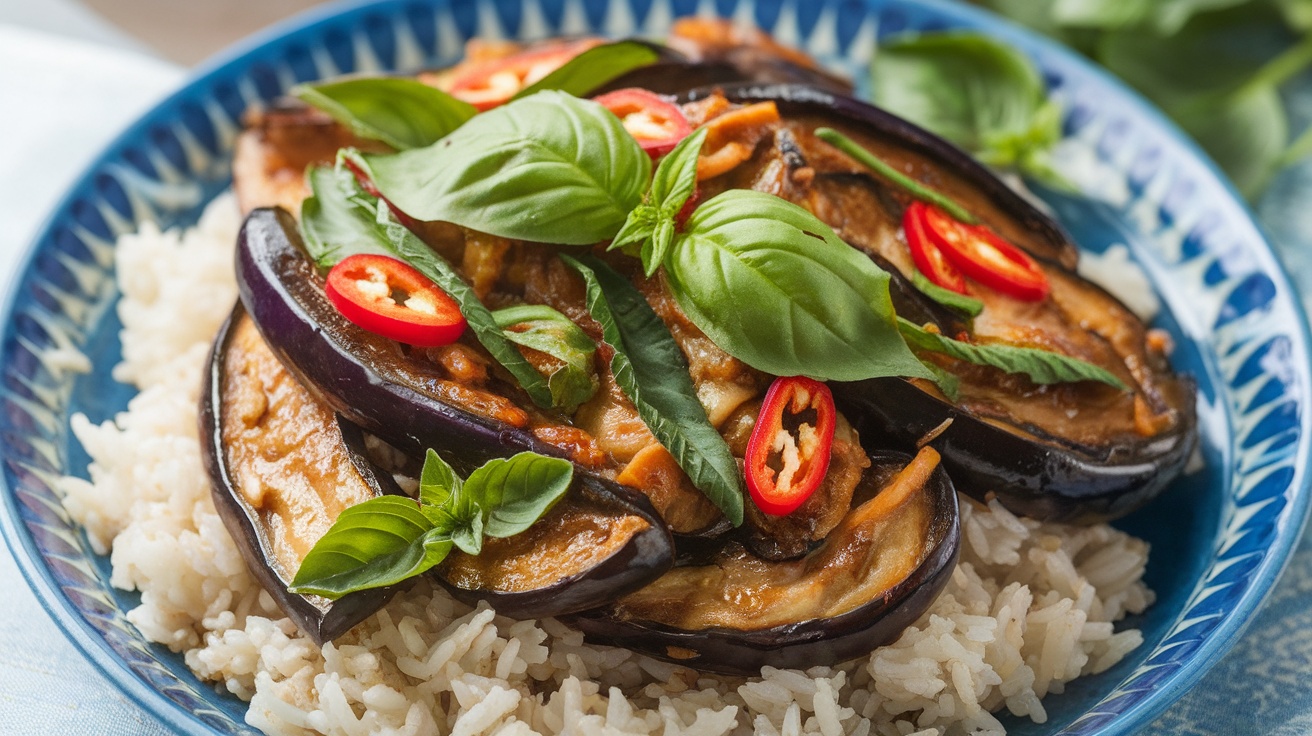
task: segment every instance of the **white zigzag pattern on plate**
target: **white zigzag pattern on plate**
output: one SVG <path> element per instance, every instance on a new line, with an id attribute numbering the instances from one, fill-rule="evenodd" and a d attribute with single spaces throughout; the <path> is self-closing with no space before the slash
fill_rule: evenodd
<path id="1" fill-rule="evenodd" d="M 94 566 L 83 536 L 72 527 L 52 488 L 68 462 L 67 414 L 73 379 L 56 357 L 59 352 L 80 347 L 117 297 L 112 282 L 113 240 L 145 221 L 195 209 L 203 196 L 198 180 L 216 181 L 228 176 L 227 159 L 240 125 L 214 96 L 200 106 L 217 138 L 219 155 L 212 154 L 189 127 L 177 121 L 168 128 L 183 150 L 185 165 L 179 169 L 159 147 L 143 152 L 157 174 L 153 178 L 124 163 L 107 165 L 104 170 L 127 194 L 131 214 L 123 215 L 103 197 L 87 200 L 107 226 L 108 238 L 70 220 L 63 231 L 86 252 L 76 253 L 47 242 L 47 249 L 77 288 L 59 286 L 34 267 L 25 282 L 30 293 L 39 292 L 56 305 L 52 310 L 29 295 L 18 315 L 37 326 L 45 338 L 18 337 L 5 361 L 8 382 L 0 395 L 13 417 L 31 422 L 26 454 L 6 445 L 4 454 L 27 527 L 59 584 L 91 625 L 138 674 L 171 699 L 220 732 L 247 734 L 250 729 L 213 705 L 214 695 L 176 677 L 125 619 L 106 580 Z M 1288 521 L 1279 512 L 1289 494 L 1249 502 L 1248 495 L 1274 473 L 1289 471 L 1306 440 L 1288 442 L 1293 427 L 1270 437 L 1253 438 L 1265 418 L 1282 408 L 1277 402 L 1254 406 L 1264 381 L 1235 384 L 1245 362 L 1279 338 L 1293 317 L 1256 310 L 1210 334 L 1219 362 L 1217 384 L 1227 388 L 1225 405 L 1201 409 L 1225 413 L 1233 424 L 1235 442 L 1228 448 L 1237 469 L 1213 568 L 1195 588 L 1185 612 L 1141 665 L 1095 708 L 1062 733 L 1084 733 L 1147 696 L 1157 671 L 1184 666 L 1189 657 L 1175 657 L 1224 618 L 1225 612 L 1208 603 L 1226 591 L 1245 584 L 1252 573 L 1227 574 L 1263 553 L 1245 547 L 1244 538 Z M 1179 172 L 1163 167 L 1133 197 L 1128 195 L 1129 171 L 1144 151 L 1122 144 L 1078 182 L 1088 192 L 1125 192 L 1124 209 L 1150 238 L 1151 249 L 1135 254 L 1154 276 L 1184 286 L 1171 306 L 1189 335 L 1206 335 L 1249 272 L 1211 253 L 1186 260 L 1183 245 L 1187 232 L 1205 213 L 1188 211 L 1167 225 L 1161 212 L 1168 198 L 1182 183 Z M 615 2 L 597 30 L 592 28 L 581 0 L 566 0 L 559 23 L 552 25 L 537 0 L 524 0 L 518 35 L 504 27 L 491 2 L 478 3 L 476 35 L 483 38 L 541 38 L 561 33 L 652 34 L 667 28 L 674 14 L 669 0 L 656 0 L 641 20 L 627 3 Z M 799 0 L 785 0 L 771 31 L 784 43 L 804 48 L 836 71 L 862 77 L 874 51 L 879 12 L 866 12 L 847 47 L 840 43 L 838 3 L 825 1 L 810 31 L 803 34 Z M 450 7 L 442 3 L 433 16 L 437 53 L 429 55 L 397 5 L 390 22 L 397 68 L 404 70 L 449 63 L 459 55 L 463 38 Z M 347 71 L 385 71 L 383 56 L 363 30 L 352 29 L 350 68 L 340 68 L 321 38 L 312 47 L 310 58 L 321 77 Z M 1116 121 L 1097 112 L 1074 136 L 1079 145 L 1095 150 Z M 245 76 L 236 82 L 237 94 L 249 105 L 264 103 L 253 78 Z M 281 92 L 290 88 L 297 76 L 287 60 L 273 69 Z M 756 20 L 751 4 L 740 2 L 732 16 L 745 24 Z M 1225 278 L 1209 285 L 1205 274 L 1216 265 L 1228 266 Z M 699 15 L 715 15 L 715 2 L 702 0 L 696 9 Z M 28 372 L 17 371 L 18 364 L 34 366 Z M 22 353 L 32 360 L 14 361 Z"/>

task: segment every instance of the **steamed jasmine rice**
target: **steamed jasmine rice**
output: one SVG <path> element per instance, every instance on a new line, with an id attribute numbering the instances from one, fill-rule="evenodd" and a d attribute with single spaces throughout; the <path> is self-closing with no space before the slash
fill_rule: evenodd
<path id="1" fill-rule="evenodd" d="M 553 620 L 517 621 L 456 602 L 442 590 L 423 581 L 337 642 L 320 648 L 298 631 L 252 577 L 213 506 L 197 435 L 197 406 L 201 372 L 214 334 L 237 298 L 231 264 L 239 217 L 231 197 L 213 203 L 195 229 L 163 233 L 151 226 L 122 239 L 117 250 L 124 359 L 114 376 L 141 389 L 125 413 L 99 426 L 75 416 L 72 429 L 92 458 L 91 481 L 68 477 L 62 484 L 67 510 L 83 525 L 96 551 L 111 554 L 113 585 L 142 593 L 142 603 L 127 616 L 149 639 L 182 653 L 191 670 L 250 703 L 246 722 L 270 734 L 728 734 L 801 735 L 1002 734 L 996 713 L 1007 712 L 1042 723 L 1048 718 L 1041 699 L 1080 676 L 1104 671 L 1143 641 L 1138 630 L 1114 631 L 1114 622 L 1151 604 L 1154 595 L 1142 583 L 1148 545 L 1106 525 L 1082 527 L 1038 523 L 962 498 L 962 556 L 944 593 L 897 641 L 859 660 L 797 672 L 765 668 L 758 679 L 711 676 L 614 648 L 589 646 L 580 634 Z"/>

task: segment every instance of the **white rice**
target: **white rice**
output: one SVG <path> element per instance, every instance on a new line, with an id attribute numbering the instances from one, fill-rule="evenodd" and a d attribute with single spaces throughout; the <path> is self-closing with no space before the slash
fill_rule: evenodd
<path id="1" fill-rule="evenodd" d="M 1115 631 L 1112 623 L 1151 604 L 1154 595 L 1141 583 L 1148 545 L 1108 526 L 1072 527 L 1021 520 L 999 507 L 963 502 L 963 556 L 946 590 L 925 615 L 895 642 L 857 661 L 813 667 L 805 672 L 764 669 L 758 679 L 711 676 L 618 649 L 588 646 L 580 634 L 553 620 L 515 621 L 483 607 L 470 609 L 424 581 L 336 643 L 318 648 L 292 625 L 251 577 L 211 503 L 209 482 L 200 464 L 196 409 L 202 367 L 212 337 L 235 299 L 231 262 L 238 218 L 230 197 L 212 205 L 198 227 L 182 235 L 150 227 L 121 241 L 117 255 L 121 275 L 124 360 L 114 375 L 140 388 L 126 412 L 99 427 L 78 416 L 72 428 L 93 459 L 90 482 L 70 477 L 62 483 L 66 508 L 85 527 L 97 551 L 111 551 L 114 586 L 141 591 L 143 603 L 127 615 L 146 637 L 183 653 L 193 671 L 250 703 L 246 722 L 270 734 L 644 734 L 883 735 L 1003 734 L 995 713 L 1005 710 L 1041 723 L 1047 719 L 1041 699 L 1080 675 L 1102 672 L 1143 641 L 1137 630 Z"/>

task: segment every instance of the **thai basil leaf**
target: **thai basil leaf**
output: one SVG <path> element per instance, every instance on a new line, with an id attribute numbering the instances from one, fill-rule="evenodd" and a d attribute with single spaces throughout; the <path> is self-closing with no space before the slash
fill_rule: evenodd
<path id="1" fill-rule="evenodd" d="M 926 277 L 918 270 L 913 270 L 911 280 L 914 287 L 924 295 L 939 304 L 963 313 L 972 318 L 978 316 L 982 311 L 984 306 L 982 302 L 972 297 L 949 290 L 935 284 Z"/>
<path id="2" fill-rule="evenodd" d="M 447 530 L 435 526 L 413 500 L 396 496 L 384 496 L 368 500 L 345 509 L 330 528 L 305 557 L 289 589 L 300 594 L 317 594 L 333 600 L 353 591 L 393 585 L 430 569 L 446 557 L 452 545 Z"/>
<path id="3" fill-rule="evenodd" d="M 618 41 L 594 47 L 583 52 L 535 83 L 519 91 L 512 99 L 520 99 L 545 90 L 558 90 L 579 97 L 588 96 L 595 90 L 629 72 L 652 64 L 660 60 L 660 55 L 652 46 L 635 41 Z"/>
<path id="4" fill-rule="evenodd" d="M 400 210 L 419 220 L 440 220 L 510 239 L 587 246 L 613 237 L 619 232 L 629 212 L 639 204 L 651 170 L 651 160 L 614 115 L 597 103 L 548 90 L 483 113 L 433 146 L 389 155 L 365 156 L 361 158 L 377 188 Z"/>
<path id="5" fill-rule="evenodd" d="M 493 459 L 471 473 L 465 484 L 465 491 L 483 512 L 479 527 L 483 535 L 500 538 L 509 537 L 523 532 L 544 515 L 569 489 L 573 476 L 573 465 L 568 461 L 525 451 L 506 459 Z"/>
<path id="6" fill-rule="evenodd" d="M 495 319 L 470 286 L 449 263 L 421 241 L 405 227 L 389 217 L 383 224 L 392 255 L 406 262 L 435 283 L 456 301 L 471 330 L 479 341 L 497 361 L 511 373 L 534 402 L 541 407 L 553 407 L 553 397 L 546 379 L 529 363 L 497 324 Z M 386 211 L 386 205 L 380 202 L 380 211 Z"/>
<path id="7" fill-rule="evenodd" d="M 1270 8 L 1211 13 L 1193 19 L 1179 33 L 1163 38 L 1149 31 L 1126 31 L 1105 35 L 1097 50 L 1097 59 L 1155 102 L 1201 144 L 1234 181 L 1241 192 L 1250 197 L 1260 192 L 1283 157 L 1289 137 L 1287 112 L 1277 87 L 1309 62 L 1307 41 L 1289 48 L 1289 35 L 1280 27 L 1277 14 Z"/>
<path id="8" fill-rule="evenodd" d="M 658 166 L 644 203 L 630 213 L 621 232 L 610 246 L 611 250 L 642 242 L 639 255 L 644 265 L 644 272 L 649 278 L 665 262 L 672 244 L 675 231 L 674 220 L 696 189 L 696 172 L 699 156 L 708 132 L 702 128 L 680 141 L 671 152 L 664 157 Z"/>
<path id="9" fill-rule="evenodd" d="M 492 315 L 498 325 L 505 330 L 505 337 L 516 344 L 550 355 L 564 364 L 546 377 L 554 405 L 571 414 L 594 395 L 599 385 L 593 362 L 596 344 L 581 328 L 555 309 L 544 305 L 519 305 L 496 310 Z"/>
<path id="10" fill-rule="evenodd" d="M 911 322 L 899 317 L 899 328 L 909 344 L 918 349 L 941 354 L 977 365 L 991 366 L 1012 374 L 1024 374 L 1037 384 L 1050 384 L 1086 381 L 1097 381 L 1127 391 L 1125 384 L 1112 373 L 1101 367 L 1076 358 L 1049 351 L 1007 345 L 966 343 L 927 331 Z"/>
<path id="11" fill-rule="evenodd" d="M 464 553 L 477 556 L 481 551 L 484 534 L 484 515 L 476 508 L 472 514 L 456 518 L 456 524 L 451 531 L 451 542 Z"/>
<path id="12" fill-rule="evenodd" d="M 970 151 L 986 163 L 997 166 L 1015 166 L 1028 173 L 1047 174 L 1046 153 L 1061 138 L 1060 115 L 1048 102 L 1043 80 L 1030 60 L 1014 48 L 978 33 L 946 32 L 903 35 L 881 46 L 872 64 L 874 102 L 928 129 Z"/>
<path id="13" fill-rule="evenodd" d="M 452 497 L 460 492 L 464 482 L 449 464 L 430 448 L 427 452 L 421 472 L 419 486 L 419 498 L 421 505 L 439 507 L 446 505 Z"/>
<path id="14" fill-rule="evenodd" d="M 575 259 L 562 254 L 561 258 L 586 280 L 588 312 L 601 324 L 605 341 L 614 351 L 610 366 L 617 384 L 632 403 L 656 439 L 668 450 L 695 485 L 713 502 L 736 527 L 743 519 L 743 491 L 741 473 L 729 447 L 710 422 L 691 381 L 684 356 L 665 325 L 635 288 L 606 264 L 590 256 Z"/>
<path id="15" fill-rule="evenodd" d="M 361 253 L 391 255 L 377 224 L 377 202 L 361 189 L 354 175 L 346 170 L 316 166 L 307 170 L 307 179 L 312 195 L 303 201 L 301 208 L 300 227 L 307 251 L 321 269 L 328 269 L 348 256 Z"/>
<path id="16" fill-rule="evenodd" d="M 775 196 L 748 190 L 728 190 L 700 206 L 686 223 L 685 232 L 677 236 L 665 270 L 671 291 L 685 314 L 720 348 L 758 370 L 780 376 L 806 375 L 821 380 L 851 381 L 883 376 L 931 377 L 899 336 L 889 292 L 889 276 L 868 258 L 842 241 L 831 229 L 808 211 Z"/>
<path id="17" fill-rule="evenodd" d="M 1053 18 L 1059 25 L 1114 30 L 1136 27 L 1147 27 L 1159 35 L 1170 35 L 1179 31 L 1191 18 L 1201 13 L 1248 4 L 1252 0 L 1056 0 L 1053 6 Z"/>
<path id="18" fill-rule="evenodd" d="M 360 137 L 383 142 L 399 151 L 427 146 L 450 134 L 478 113 L 472 105 L 435 88 L 412 79 L 393 77 L 372 77 L 298 85 L 290 93 L 328 114 Z"/>

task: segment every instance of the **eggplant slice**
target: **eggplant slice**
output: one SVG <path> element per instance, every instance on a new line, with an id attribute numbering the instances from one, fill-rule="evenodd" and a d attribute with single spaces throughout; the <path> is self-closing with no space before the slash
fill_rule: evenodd
<path id="1" fill-rule="evenodd" d="M 775 101 L 785 121 L 770 145 L 761 144 L 753 160 L 705 186 L 707 196 L 729 187 L 752 188 L 776 194 L 809 209 L 893 276 L 892 295 L 899 314 L 920 324 L 931 323 L 950 336 L 967 329 L 976 342 L 1001 342 L 1058 351 L 1097 364 L 1121 378 L 1130 392 L 1091 382 L 1037 387 L 1024 377 L 943 358 L 940 366 L 960 379 L 960 395 L 954 404 L 928 382 L 885 378 L 831 386 L 840 408 L 867 438 L 882 446 L 911 449 L 930 434 L 958 488 L 979 499 L 995 496 L 1013 512 L 1046 520 L 1087 523 L 1119 517 L 1146 503 L 1182 471 L 1196 443 L 1195 385 L 1191 378 L 1172 373 L 1163 346 L 1123 304 L 1074 272 L 1079 253 L 1059 226 L 959 149 L 904 120 L 857 100 L 806 87 L 751 85 L 724 90 L 725 97 L 740 104 Z M 930 301 L 910 285 L 915 268 L 899 226 L 910 196 L 812 135 L 815 127 L 832 126 L 915 177 L 957 199 L 993 229 L 1032 255 L 1047 275 L 1053 292 L 1043 303 L 1022 302 L 971 281 L 970 292 L 986 306 L 972 322 Z M 704 89 L 689 94 L 694 100 L 720 91 Z"/>
<path id="2" fill-rule="evenodd" d="M 463 474 L 489 460 L 527 450 L 559 457 L 565 452 L 538 439 L 530 430 L 473 413 L 447 402 L 469 398 L 454 385 L 422 373 L 394 342 L 365 331 L 350 323 L 326 300 L 312 262 L 303 253 L 294 220 L 284 211 L 263 209 L 251 213 L 239 234 L 237 271 L 241 300 L 282 365 L 319 399 L 350 421 L 408 454 L 419 456 L 434 447 Z M 551 513 L 526 533 L 507 540 L 489 540 L 477 560 L 455 553 L 438 570 L 438 576 L 458 597 L 469 602 L 485 599 L 505 615 L 524 617 L 554 616 L 596 607 L 654 580 L 674 563 L 673 539 L 646 496 L 577 465 L 574 488 Z M 364 464 L 362 474 L 380 473 Z"/>
<path id="3" fill-rule="evenodd" d="M 211 480 L 214 505 L 255 576 L 292 620 L 318 643 L 334 640 L 387 603 L 401 586 L 356 592 L 335 601 L 288 592 L 287 588 L 306 553 L 325 532 L 344 508 L 384 492 L 372 475 L 356 470 L 333 414 L 287 374 L 261 338 L 243 309 L 238 306 L 218 333 L 205 376 L 200 411 L 203 462 Z"/>
<path id="4" fill-rule="evenodd" d="M 566 619 L 596 642 L 626 647 L 697 669 L 731 674 L 754 675 L 764 666 L 804 669 L 818 664 L 848 661 L 895 639 L 929 607 L 949 580 L 960 553 L 960 528 L 956 493 L 932 448 L 926 448 L 914 459 L 890 452 L 871 456 L 873 461 L 846 517 L 818 548 L 799 560 L 773 562 L 757 557 L 735 542 L 726 545 L 712 556 L 676 568 L 648 586 L 617 601 L 613 606 Z"/>

